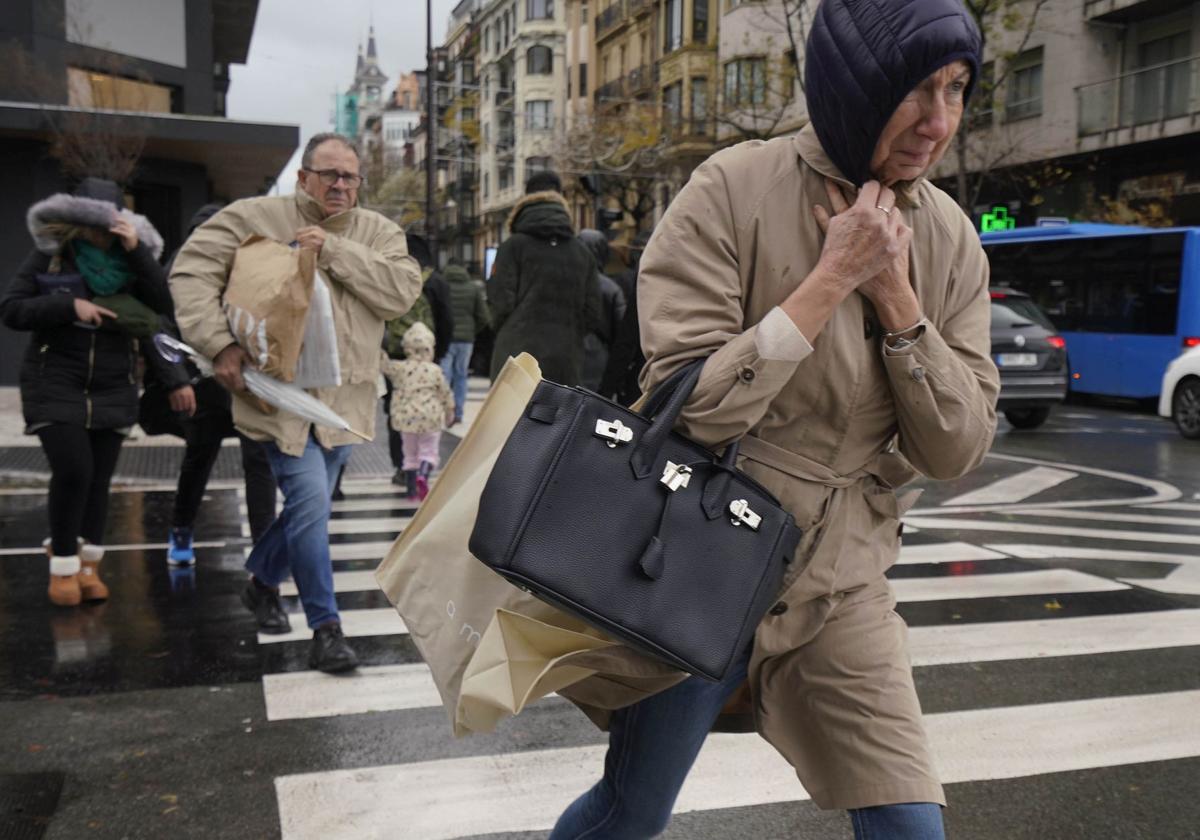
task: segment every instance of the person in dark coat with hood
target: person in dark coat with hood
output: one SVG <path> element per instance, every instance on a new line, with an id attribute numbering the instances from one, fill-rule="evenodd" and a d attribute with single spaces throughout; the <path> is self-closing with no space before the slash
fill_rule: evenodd
<path id="1" fill-rule="evenodd" d="M 599 392 L 623 405 L 631 405 L 642 395 L 638 379 L 646 359 L 641 350 L 637 303 L 637 278 L 640 259 L 649 238 L 649 233 L 639 231 L 629 246 L 626 270 L 613 278 L 621 289 L 625 299 L 625 310 L 611 345 Z"/>
<path id="2" fill-rule="evenodd" d="M 601 327 L 602 315 L 597 269 L 591 253 L 575 236 L 559 178 L 554 172 L 540 171 L 529 177 L 524 198 L 515 205 L 507 223 L 512 235 L 499 246 L 487 292 L 495 337 L 490 376 L 495 379 L 507 358 L 527 351 L 537 359 L 544 379 L 570 386 L 582 383 L 585 335 Z"/>
<path id="3" fill-rule="evenodd" d="M 901 517 L 916 497 L 896 489 L 915 478 L 955 479 L 981 464 L 994 436 L 999 378 L 990 354 L 988 268 L 976 230 L 954 200 L 925 179 L 952 143 L 980 66 L 981 34 L 960 0 L 823 0 L 814 13 L 806 53 L 808 124 L 794 136 L 742 143 L 716 153 L 697 169 L 662 217 L 639 265 L 638 304 L 645 365 L 640 383 L 648 391 L 693 360 L 703 360 L 700 377 L 681 412 L 677 430 L 716 451 L 737 442 L 739 468 L 772 492 L 804 531 L 774 604 L 757 626 L 753 642 L 718 683 L 694 676 L 625 707 L 612 696 L 620 687 L 596 687 L 588 715 L 607 723 L 610 743 L 602 780 L 566 808 L 550 838 L 651 838 L 666 829 L 676 797 L 709 732 L 744 685 L 751 726 L 783 756 L 818 808 L 848 810 L 857 839 L 942 840 L 944 801 L 913 681 L 906 630 L 885 572 L 899 557 Z M 727 767 L 733 785 L 746 768 Z"/>
<path id="4" fill-rule="evenodd" d="M 612 346 L 626 310 L 626 298 L 617 282 L 604 272 L 611 252 L 607 237 L 603 232 L 593 229 L 580 230 L 579 238 L 591 251 L 598 267 L 597 278 L 600 291 L 602 319 L 599 326 L 585 337 L 585 356 L 583 364 L 583 387 L 599 393 Z"/>
<path id="5" fill-rule="evenodd" d="M 247 510 L 252 542 L 256 543 L 275 518 L 277 487 L 263 445 L 238 433 L 233 424 L 231 394 L 211 377 L 201 378 L 195 367 L 185 361 L 171 363 L 150 347 L 147 352 L 147 392 L 165 391 L 170 409 L 178 418 L 176 433 L 184 438 L 186 445 L 178 479 L 168 538 L 167 562 L 173 566 L 192 566 L 195 561 L 193 528 L 209 479 L 225 438 L 238 436 L 245 485 Z M 222 209 L 224 204 L 211 203 L 202 206 L 190 219 L 188 236 Z M 164 329 L 178 338 L 178 327 L 170 319 Z M 178 249 L 165 266 L 168 277 Z"/>
<path id="6" fill-rule="evenodd" d="M 20 388 L 26 433 L 37 435 L 52 469 L 48 496 L 50 573 L 49 600 L 64 607 L 107 598 L 109 593 L 99 575 L 110 483 L 122 443 L 139 416 L 136 371 L 138 340 L 132 335 L 133 321 L 173 311 L 165 274 L 158 262 L 164 240 L 146 218 L 125 209 L 123 189 L 111 181 L 87 177 L 72 195 L 58 194 L 32 205 L 26 218 L 35 246 L 0 300 L 0 317 L 10 329 L 33 332 L 20 372 Z"/>

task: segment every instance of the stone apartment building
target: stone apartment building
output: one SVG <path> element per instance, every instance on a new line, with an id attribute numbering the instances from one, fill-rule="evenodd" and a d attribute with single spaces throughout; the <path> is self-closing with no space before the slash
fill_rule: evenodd
<path id="1" fill-rule="evenodd" d="M 479 161 L 481 223 L 477 239 L 479 251 L 498 244 L 509 234 L 503 227 L 512 208 L 522 195 L 525 181 L 536 170 L 552 167 L 556 134 L 565 124 L 568 79 L 566 45 L 567 21 L 563 0 L 485 0 L 479 18 L 480 40 L 479 57 L 481 145 Z"/>

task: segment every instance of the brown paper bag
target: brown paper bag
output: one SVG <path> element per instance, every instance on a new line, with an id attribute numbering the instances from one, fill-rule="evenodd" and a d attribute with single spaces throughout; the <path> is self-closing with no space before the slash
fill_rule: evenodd
<path id="1" fill-rule="evenodd" d="M 453 454 L 431 492 L 376 571 L 376 579 L 405 622 L 412 639 L 431 670 L 456 735 L 491 731 L 502 718 L 513 715 L 538 698 L 570 687 L 572 699 L 597 709 L 620 708 L 677 682 L 687 676 L 642 655 L 513 586 L 469 554 L 468 544 L 484 486 L 498 455 L 541 378 L 536 361 L 527 354 L 509 360 L 497 378 L 472 427 Z"/>
<path id="2" fill-rule="evenodd" d="M 308 249 L 294 248 L 255 234 L 246 238 L 235 252 L 233 265 L 223 299 L 223 308 L 230 328 L 237 341 L 263 373 L 289 383 L 294 379 L 304 337 L 308 311 L 313 292 L 316 253 Z"/>

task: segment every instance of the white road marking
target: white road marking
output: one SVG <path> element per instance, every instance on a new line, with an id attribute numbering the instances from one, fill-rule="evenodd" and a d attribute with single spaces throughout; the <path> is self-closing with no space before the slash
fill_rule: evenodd
<path id="1" fill-rule="evenodd" d="M 396 537 L 411 520 L 412 516 L 376 518 L 330 518 L 328 525 L 328 534 L 333 535 L 380 534 Z M 249 523 L 243 520 L 241 524 L 242 536 L 250 537 Z"/>
<path id="2" fill-rule="evenodd" d="M 1140 506 L 1149 509 L 1155 509 L 1185 511 L 1200 512 L 1200 503 L 1176 502 L 1166 502 L 1164 503 L 1151 504 Z"/>
<path id="3" fill-rule="evenodd" d="M 1037 494 L 1077 477 L 1079 473 L 1048 467 L 1036 467 L 995 481 L 983 487 L 945 501 L 942 506 L 968 506 L 972 505 L 1021 502 Z"/>
<path id="4" fill-rule="evenodd" d="M 1142 531 L 1065 527 L 1031 523 L 1010 522 L 997 520 L 973 520 L 952 518 L 914 517 L 914 523 L 927 530 L 946 530 L 1018 533 L 1080 537 L 1102 540 L 1183 544 L 1200 544 L 1200 535 Z"/>
<path id="5" fill-rule="evenodd" d="M 947 542 L 943 543 L 907 546 L 902 544 L 897 564 L 937 563 L 995 559 L 1003 559 L 1005 555 L 966 542 Z M 905 528 L 907 534 L 909 527 L 906 521 Z"/>
<path id="6" fill-rule="evenodd" d="M 340 593 L 367 591 L 377 591 L 379 587 L 373 570 L 334 572 L 333 576 L 335 592 Z M 280 585 L 280 594 L 286 596 L 294 596 L 298 594 L 295 583 L 289 579 Z"/>
<path id="7" fill-rule="evenodd" d="M 415 511 L 417 503 L 401 496 L 394 499 L 382 499 L 364 498 L 333 502 L 331 507 L 334 518 L 338 518 L 337 514 L 355 512 L 372 512 L 391 513 L 395 511 Z M 248 516 L 248 507 L 244 502 L 239 504 L 238 512 L 243 517 Z"/>
<path id="8" fill-rule="evenodd" d="M 1070 519 L 1101 522 L 1117 522 L 1137 524 L 1149 524 L 1166 525 L 1196 528 L 1200 527 L 1200 517 L 1180 517 L 1145 514 L 1129 514 L 1097 509 L 1087 511 L 1071 510 L 1027 510 L 1019 508 L 1005 512 L 1006 514 L 1061 519 Z"/>
<path id="9" fill-rule="evenodd" d="M 1070 570 L 1038 570 L 1024 572 L 919 578 L 903 578 L 891 580 L 891 585 L 899 600 L 905 602 L 1060 594 L 1125 590 L 1130 587 L 1105 578 Z"/>
<path id="10" fill-rule="evenodd" d="M 1200 556 L 1188 554 L 1129 551 L 1081 547 L 1019 544 L 989 546 L 1019 557 L 1034 559 L 1083 559 L 1178 564 L 1175 569 L 1162 578 L 1120 578 L 1125 582 L 1143 588 L 1166 593 L 1200 595 Z"/>
<path id="11" fill-rule="evenodd" d="M 1058 469 L 1068 469 L 1075 472 L 1107 478 L 1137 485 L 1149 491 L 1149 495 L 1117 499 L 1110 498 L 1027 504 L 1019 505 L 1023 508 L 1067 509 L 1106 506 L 1123 503 L 1136 504 L 1149 504 L 1174 501 L 1183 495 L 1179 489 L 1166 482 L 1125 473 L 1078 465 L 1010 455 L 1004 455 L 992 452 L 986 457 L 999 460 Z M 1007 509 L 1008 504 L 990 504 L 992 505 L 952 506 L 914 509 L 909 512 L 910 516 L 971 513 Z"/>
<path id="12" fill-rule="evenodd" d="M 331 560 L 335 562 L 344 561 L 372 560 L 381 561 L 393 544 L 393 540 L 386 541 L 341 543 L 330 543 L 330 550 Z M 247 560 L 252 550 L 251 547 L 243 547 L 243 555 Z"/>
<path id="13" fill-rule="evenodd" d="M 344 634 L 348 637 L 385 636 L 408 635 L 403 621 L 393 608 L 379 608 L 377 609 L 353 610 L 340 611 L 340 618 Z M 258 633 L 258 644 L 271 644 L 295 641 L 306 641 L 312 638 L 312 631 L 306 626 L 303 613 L 293 613 L 289 615 L 292 628 L 291 632 L 277 635 Z"/>
<path id="14" fill-rule="evenodd" d="M 913 667 L 923 667 L 981 662 L 1080 656 L 1200 645 L 1200 609 L 1024 621 L 909 628 L 909 646 Z M 274 720 L 292 716 L 310 717 L 442 706 L 427 665 L 361 667 L 355 676 L 332 678 L 312 671 L 292 674 L 264 685 Z M 361 697 L 357 679 L 364 678 Z"/>
<path id="15" fill-rule="evenodd" d="M 337 676 L 311 671 L 264 676 L 263 687 L 268 720 L 276 720 L 321 717 L 395 710 L 441 707 L 442 701 L 426 664 L 392 665 L 360 668 L 355 675 Z"/>
<path id="16" fill-rule="evenodd" d="M 405 837 L 415 840 L 450 840 L 479 834 L 549 830 L 566 805 L 594 782 L 603 767 L 604 745 L 519 752 L 286 776 L 275 779 L 283 839 L 288 840 L 396 837 L 397 820 L 403 820 Z M 943 782 L 951 783 L 1021 777 L 1200 756 L 1200 727 L 1195 726 L 1195 710 L 1200 702 L 1198 690 L 932 714 L 924 718 Z M 709 736 L 674 806 L 676 814 L 807 799 L 786 761 L 761 738 L 719 733 Z"/>
<path id="17" fill-rule="evenodd" d="M 140 543 L 136 544 L 120 544 L 104 546 L 106 555 L 117 552 L 164 550 L 168 548 L 168 543 Z M 7 548 L 0 549 L 0 556 L 37 555 L 45 557 L 45 550 L 42 546 Z M 223 548 L 228 544 L 224 541 L 200 541 L 193 544 L 193 549 L 210 548 Z"/>

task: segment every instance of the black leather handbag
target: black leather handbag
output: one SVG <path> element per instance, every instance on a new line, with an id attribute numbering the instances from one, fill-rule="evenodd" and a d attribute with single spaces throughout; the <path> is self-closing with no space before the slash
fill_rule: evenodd
<path id="1" fill-rule="evenodd" d="M 728 446 L 721 457 L 671 430 L 700 375 L 703 359 L 676 372 L 650 396 L 641 415 L 584 389 L 541 382 L 503 448 L 484 489 L 469 546 L 474 556 L 516 585 L 639 650 L 692 674 L 719 681 L 749 644 L 761 618 L 775 600 L 801 532 L 771 493 L 736 468 L 737 443 Z"/>

